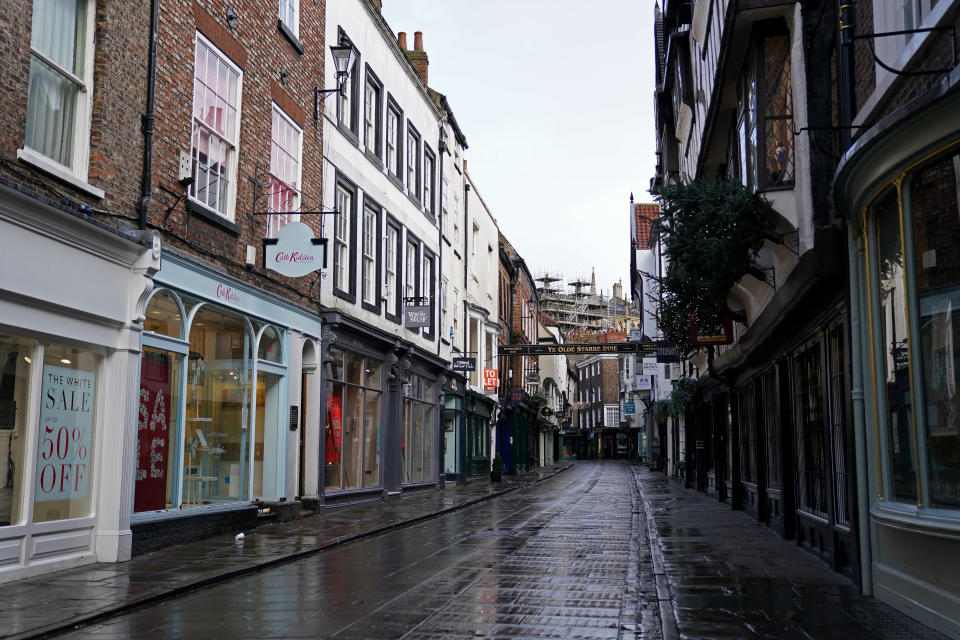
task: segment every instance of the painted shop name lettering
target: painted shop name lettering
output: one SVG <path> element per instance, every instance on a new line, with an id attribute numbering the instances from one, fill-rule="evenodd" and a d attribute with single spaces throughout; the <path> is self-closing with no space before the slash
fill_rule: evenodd
<path id="1" fill-rule="evenodd" d="M 280 263 L 285 262 L 289 263 L 312 262 L 315 260 L 313 255 L 298 251 L 287 252 L 283 251 L 279 251 L 275 259 L 275 262 Z"/>
<path id="2" fill-rule="evenodd" d="M 239 303 L 240 299 L 239 294 L 230 287 L 223 285 L 218 285 L 216 291 L 216 298 L 230 302 Z"/>

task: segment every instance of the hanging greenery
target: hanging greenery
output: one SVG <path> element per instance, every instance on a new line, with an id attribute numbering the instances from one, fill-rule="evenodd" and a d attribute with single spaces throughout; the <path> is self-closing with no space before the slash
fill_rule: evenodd
<path id="1" fill-rule="evenodd" d="M 670 416 L 670 402 L 667 400 L 661 400 L 654 403 L 653 408 L 653 413 L 654 421 L 659 424 L 665 422 Z"/>
<path id="2" fill-rule="evenodd" d="M 658 306 L 658 322 L 666 338 L 680 347 L 682 353 L 689 355 L 697 349 L 689 336 L 692 322 L 704 328 L 718 326 L 723 318 L 730 314 L 727 304 L 727 297 L 732 287 L 747 273 L 764 241 L 763 231 L 774 225 L 775 213 L 769 202 L 733 179 L 717 183 L 695 181 L 688 184 L 672 184 L 665 186 L 657 196 L 660 207 L 659 217 L 653 221 L 653 233 L 660 243 L 668 265 L 666 274 L 661 277 L 648 274 L 658 283 L 659 291 L 653 294 Z"/>
<path id="3" fill-rule="evenodd" d="M 669 399 L 670 409 L 670 414 L 675 417 L 680 415 L 685 412 L 687 404 L 692 400 L 696 387 L 696 382 L 690 378 L 681 378 L 674 382 L 672 391 Z"/>

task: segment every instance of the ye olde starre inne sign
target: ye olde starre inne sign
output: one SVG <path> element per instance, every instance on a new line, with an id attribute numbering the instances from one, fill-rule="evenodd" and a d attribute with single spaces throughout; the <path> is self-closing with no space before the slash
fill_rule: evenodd
<path id="1" fill-rule="evenodd" d="M 301 222 L 288 222 L 279 229 L 276 238 L 264 239 L 264 267 L 278 272 L 289 277 L 301 277 L 326 266 L 326 239 L 314 238 L 312 228 Z"/>

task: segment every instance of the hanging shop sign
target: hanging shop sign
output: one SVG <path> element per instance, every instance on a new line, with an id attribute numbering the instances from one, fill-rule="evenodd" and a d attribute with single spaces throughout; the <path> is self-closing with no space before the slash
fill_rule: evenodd
<path id="1" fill-rule="evenodd" d="M 430 305 L 411 305 L 404 308 L 404 325 L 408 328 L 426 328 L 430 326 Z"/>
<path id="2" fill-rule="evenodd" d="M 656 344 L 656 361 L 659 363 L 680 363 L 680 355 L 679 348 L 674 344 L 663 341 L 658 341 Z"/>
<path id="3" fill-rule="evenodd" d="M 650 358 L 644 357 L 642 363 L 642 371 L 644 375 L 655 375 L 657 372 L 657 358 Z"/>
<path id="4" fill-rule="evenodd" d="M 541 382 L 540 374 L 536 371 L 528 372 L 525 379 L 527 384 L 535 385 L 539 385 Z"/>
<path id="5" fill-rule="evenodd" d="M 476 371 L 476 358 L 464 357 L 456 357 L 452 359 L 452 369 L 456 371 Z"/>
<path id="6" fill-rule="evenodd" d="M 264 267 L 290 277 L 302 277 L 312 272 L 326 267 L 326 239 L 314 238 L 312 228 L 301 222 L 288 222 L 278 229 L 277 237 L 264 239 Z"/>
<path id="7" fill-rule="evenodd" d="M 626 402 L 624 406 L 624 411 L 625 415 L 636 415 L 636 407 L 635 402 Z"/>
<path id="8" fill-rule="evenodd" d="M 651 390 L 652 386 L 652 376 L 646 375 L 637 376 L 637 390 Z"/>
<path id="9" fill-rule="evenodd" d="M 37 455 L 35 502 L 81 499 L 88 497 L 91 450 L 92 415 L 95 395 L 95 376 L 93 372 L 82 371 L 49 365 L 43 365 L 43 399 L 41 403 Z"/>
<path id="10" fill-rule="evenodd" d="M 524 398 L 524 392 L 521 390 L 513 390 L 511 393 L 511 399 L 514 401 L 522 401 Z"/>
<path id="11" fill-rule="evenodd" d="M 732 322 L 730 318 L 724 318 L 718 326 L 710 328 L 691 325 L 691 340 L 694 344 L 711 345 L 719 345 L 731 344 L 733 340 L 732 331 Z"/>

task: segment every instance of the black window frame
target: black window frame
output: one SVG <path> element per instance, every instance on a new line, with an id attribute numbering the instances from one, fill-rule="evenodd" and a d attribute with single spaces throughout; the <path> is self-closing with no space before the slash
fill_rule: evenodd
<path id="1" fill-rule="evenodd" d="M 435 224 L 437 221 L 436 211 L 437 163 L 437 158 L 433 151 L 428 144 L 424 141 L 422 154 L 423 160 L 423 172 L 422 183 L 426 185 L 429 180 L 430 190 L 430 198 L 422 197 L 425 213 Z M 427 172 L 428 162 L 428 158 L 430 161 L 429 166 L 431 171 Z"/>
<path id="2" fill-rule="evenodd" d="M 333 291 L 334 295 L 350 303 L 356 303 L 357 297 L 357 271 L 356 264 L 358 187 L 338 170 L 335 180 L 335 190 L 341 187 L 351 192 L 351 204 L 350 211 L 345 213 L 350 216 L 349 224 L 350 242 L 348 248 L 348 258 L 350 262 L 348 270 L 349 283 L 347 288 L 340 288 L 338 278 L 336 229 L 332 235 L 334 254 L 332 263 L 334 272 L 333 277 Z M 342 211 L 338 215 L 345 215 Z"/>
<path id="3" fill-rule="evenodd" d="M 397 235 L 397 249 L 395 259 L 395 284 L 394 309 L 389 309 L 384 304 L 385 318 L 397 324 L 401 324 L 403 312 L 404 282 L 405 274 L 403 270 L 405 246 L 403 228 L 399 221 L 387 212 L 386 217 L 386 227 L 393 228 Z M 389 238 L 385 228 L 384 238 L 383 242 L 386 243 Z M 386 267 L 384 263 L 384 280 L 386 277 Z M 387 252 L 385 248 L 382 255 L 386 258 Z"/>
<path id="4" fill-rule="evenodd" d="M 363 132 L 364 150 L 367 156 L 379 166 L 383 166 L 383 157 L 385 145 L 385 138 L 384 129 L 385 125 L 384 104 L 384 95 L 385 89 L 383 83 L 372 69 L 369 64 L 365 64 L 364 89 Z M 376 112 L 374 126 L 374 144 L 372 150 L 366 134 L 366 97 L 371 84 L 375 87 L 377 94 Z"/>
<path id="5" fill-rule="evenodd" d="M 413 186 L 413 190 L 411 190 L 409 175 L 410 167 L 406 167 L 407 173 L 405 182 L 407 195 L 419 206 L 422 198 L 422 136 L 414 125 L 408 119 L 406 130 L 407 139 L 404 148 L 404 158 L 411 138 L 415 139 L 416 148 L 415 152 L 416 160 L 416 165 L 413 169 L 414 175 Z"/>
<path id="6" fill-rule="evenodd" d="M 437 261 L 437 254 L 430 250 L 425 245 L 421 245 L 419 262 L 422 271 L 417 275 L 421 284 L 423 280 L 422 268 L 424 263 L 428 258 L 430 261 L 429 299 L 430 313 L 430 326 L 423 329 L 422 336 L 426 339 L 432 340 L 436 338 L 436 329 L 437 325 L 436 310 L 437 310 L 436 299 Z M 417 295 L 424 296 L 425 292 L 422 291 Z"/>
<path id="7" fill-rule="evenodd" d="M 402 245 L 403 249 L 403 275 L 402 279 L 403 287 L 403 304 L 402 308 L 406 308 L 407 288 L 407 276 L 408 260 L 407 251 L 408 245 L 414 245 L 416 248 L 413 297 L 417 298 L 421 297 L 421 269 L 423 250 L 423 245 L 419 238 L 407 229 Z M 415 328 L 407 327 L 407 330 L 416 334 L 420 334 L 420 328 Z"/>
<path id="8" fill-rule="evenodd" d="M 360 86 L 358 79 L 362 61 L 360 52 L 346 33 L 342 27 L 338 26 L 338 41 L 340 45 L 347 45 L 353 48 L 356 55 L 353 69 L 349 70 L 351 80 L 350 91 L 351 123 L 345 124 L 343 120 L 342 105 L 338 94 L 336 106 L 336 121 L 339 129 L 356 144 L 359 144 L 360 137 L 359 130 L 360 113 L 359 108 Z"/>
<path id="9" fill-rule="evenodd" d="M 361 227 L 360 239 L 358 244 L 360 245 L 360 300 L 362 308 L 379 316 L 381 309 L 382 283 L 382 277 L 383 243 L 379 241 L 383 230 L 383 209 L 380 204 L 364 193 L 363 204 L 363 222 L 365 223 L 368 208 L 375 213 L 376 225 L 374 236 L 374 253 L 375 251 L 373 304 L 367 303 L 365 294 L 365 280 L 363 276 L 363 238 L 365 229 Z"/>
<path id="10" fill-rule="evenodd" d="M 387 112 L 386 110 L 384 123 L 385 137 L 384 151 L 385 155 L 387 151 L 386 137 L 390 135 L 388 126 L 390 110 L 397 116 L 396 141 L 396 146 L 394 150 L 397 162 L 397 171 L 395 174 L 390 168 L 390 164 L 389 159 L 385 157 L 385 166 L 387 174 L 392 181 L 403 191 L 403 183 L 402 179 L 404 168 L 405 149 L 404 142 L 404 114 L 403 110 L 388 91 L 386 98 Z"/>

